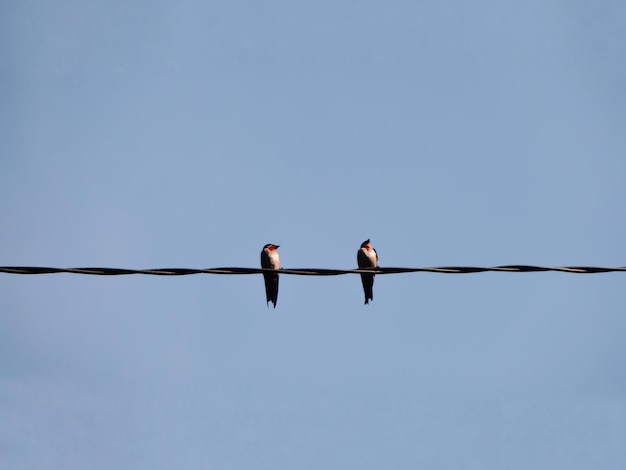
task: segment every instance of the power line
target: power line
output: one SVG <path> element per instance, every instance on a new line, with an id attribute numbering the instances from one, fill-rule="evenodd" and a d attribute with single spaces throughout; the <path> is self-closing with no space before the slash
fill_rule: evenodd
<path id="1" fill-rule="evenodd" d="M 335 269 L 312 268 L 280 269 L 279 274 L 284 275 L 319 276 L 334 276 L 338 275 L 371 273 L 379 275 L 422 272 L 448 274 L 462 274 L 486 272 L 545 272 L 549 271 L 582 274 L 617 272 L 626 272 L 626 267 L 606 267 L 580 266 L 548 267 L 524 265 L 506 265 L 491 267 L 470 267 L 458 266 L 436 267 L 407 268 L 401 267 L 382 267 L 367 269 L 351 269 L 347 270 Z M 231 267 L 225 267 L 201 269 L 177 268 L 147 269 L 142 270 L 98 267 L 78 268 L 31 267 L 19 266 L 6 266 L 0 268 L 0 273 L 15 274 L 43 274 L 64 273 L 107 276 L 139 274 L 165 276 L 176 276 L 201 274 L 239 275 L 260 274 L 266 272 L 275 272 L 271 269 Z"/>

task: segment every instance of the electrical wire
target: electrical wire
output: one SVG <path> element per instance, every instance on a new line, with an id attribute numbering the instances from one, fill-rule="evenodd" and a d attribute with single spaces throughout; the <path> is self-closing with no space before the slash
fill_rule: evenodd
<path id="1" fill-rule="evenodd" d="M 568 273 L 585 274 L 619 272 L 626 272 L 626 267 L 565 266 L 561 267 L 548 267 L 525 265 L 503 265 L 505 266 L 483 267 L 449 266 L 445 267 L 420 267 L 416 268 L 404 267 L 383 267 L 363 269 L 350 269 L 346 270 L 338 269 L 308 268 L 286 269 L 280 269 L 279 274 L 284 275 L 319 276 L 334 276 L 338 275 L 372 273 L 378 275 L 422 272 L 448 274 L 463 274 L 485 272 L 545 272 L 550 271 Z M 145 275 L 174 276 L 201 274 L 236 275 L 243 275 L 258 274 L 276 271 L 271 269 L 257 268 L 225 267 L 201 269 L 177 268 L 145 269 L 140 270 L 132 269 L 96 267 L 71 268 L 37 267 L 17 266 L 0 267 L 0 273 L 13 274 L 44 274 L 63 273 L 107 276 L 141 274 Z"/>

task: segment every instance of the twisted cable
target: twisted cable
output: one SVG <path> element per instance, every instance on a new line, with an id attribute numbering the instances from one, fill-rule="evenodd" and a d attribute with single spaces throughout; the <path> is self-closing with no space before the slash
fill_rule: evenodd
<path id="1" fill-rule="evenodd" d="M 422 272 L 448 274 L 464 274 L 486 272 L 545 272 L 550 271 L 567 273 L 586 274 L 616 272 L 626 272 L 626 267 L 565 266 L 561 267 L 548 267 L 525 265 L 503 265 L 505 266 L 483 267 L 451 266 L 441 267 L 419 267 L 415 268 L 403 267 L 383 267 L 364 269 L 340 269 L 306 268 L 280 269 L 279 274 L 284 275 L 319 276 L 334 276 L 338 275 L 372 273 L 379 275 Z M 259 274 L 266 272 L 271 272 L 275 270 L 262 268 L 225 267 L 199 269 L 177 268 L 143 269 L 139 270 L 133 269 L 95 267 L 66 268 L 15 266 L 0 267 L 0 273 L 13 274 L 43 274 L 64 273 L 107 276 L 141 274 L 146 275 L 175 276 L 202 274 L 240 275 Z"/>

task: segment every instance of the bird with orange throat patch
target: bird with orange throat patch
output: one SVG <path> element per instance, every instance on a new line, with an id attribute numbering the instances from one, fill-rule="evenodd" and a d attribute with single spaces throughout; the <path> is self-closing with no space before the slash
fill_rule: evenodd
<path id="1" fill-rule="evenodd" d="M 376 250 L 372 247 L 369 239 L 362 243 L 357 253 L 357 261 L 359 269 L 374 268 L 378 267 L 378 256 Z M 365 300 L 364 304 L 368 304 L 371 299 L 373 302 L 373 294 L 374 274 L 368 274 L 362 273 L 361 278 L 364 292 Z"/>
<path id="2" fill-rule="evenodd" d="M 261 253 L 261 267 L 267 269 L 280 270 L 280 261 L 278 251 L 279 246 L 274 244 L 265 244 Z M 263 274 L 265 283 L 266 297 L 267 304 L 269 308 L 269 302 L 273 302 L 273 307 L 276 308 L 278 294 L 279 278 L 278 273 L 264 272 Z"/>

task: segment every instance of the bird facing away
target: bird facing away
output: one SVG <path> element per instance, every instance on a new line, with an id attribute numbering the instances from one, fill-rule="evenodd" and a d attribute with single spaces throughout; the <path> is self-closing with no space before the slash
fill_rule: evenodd
<path id="1" fill-rule="evenodd" d="M 374 268 L 378 267 L 378 256 L 376 250 L 372 247 L 369 239 L 362 243 L 357 253 L 357 259 L 358 267 L 362 269 L 365 268 Z M 373 302 L 373 292 L 374 274 L 361 274 L 362 283 L 364 291 L 365 299 L 364 304 L 368 304 L 371 299 Z"/>
<path id="2" fill-rule="evenodd" d="M 279 255 L 277 251 L 278 245 L 270 244 L 265 244 L 261 253 L 261 268 L 280 270 L 280 264 Z M 273 307 L 276 308 L 278 294 L 279 278 L 278 273 L 263 272 L 265 284 L 267 306 L 269 307 L 269 302 L 273 302 Z"/>

